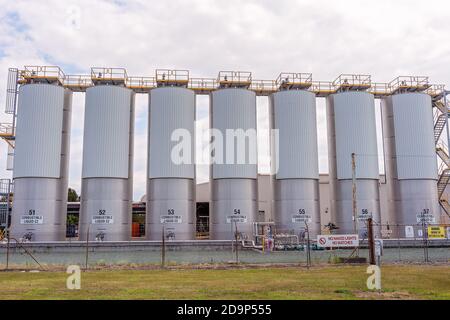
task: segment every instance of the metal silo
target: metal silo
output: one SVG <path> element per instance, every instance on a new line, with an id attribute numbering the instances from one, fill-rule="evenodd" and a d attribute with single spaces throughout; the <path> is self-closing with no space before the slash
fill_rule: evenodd
<path id="1" fill-rule="evenodd" d="M 217 240 L 227 240 L 234 239 L 236 229 L 245 238 L 250 239 L 253 235 L 254 222 L 258 211 L 256 145 L 256 97 L 255 93 L 247 89 L 251 81 L 251 73 L 235 72 L 220 72 L 218 81 L 221 89 L 212 92 L 210 97 L 211 103 L 210 119 L 213 130 L 212 136 L 213 148 L 212 153 L 215 160 L 211 167 L 211 180 L 212 184 L 211 195 L 210 238 Z"/>
<path id="2" fill-rule="evenodd" d="M 395 94 L 382 100 L 382 114 L 387 183 L 391 186 L 388 190 L 389 218 L 388 222 L 394 232 L 394 236 L 405 237 L 405 226 L 413 226 L 415 230 L 415 236 L 419 236 L 418 230 L 422 224 L 422 218 L 428 223 L 439 223 L 440 212 L 437 189 L 437 162 L 434 135 L 434 129 L 431 98 L 428 94 L 417 92 L 394 92 Z"/>
<path id="3" fill-rule="evenodd" d="M 367 217 L 372 217 L 375 223 L 380 223 L 379 184 L 379 174 L 374 96 L 364 91 L 370 87 L 370 77 L 357 75 L 342 75 L 334 82 L 338 91 L 327 98 L 327 115 L 330 181 L 330 194 L 332 222 L 336 224 L 338 228 L 337 232 L 342 234 L 353 233 L 358 229 L 358 233 L 362 238 L 367 237 L 366 223 Z M 374 234 L 379 235 L 379 227 L 377 227 Z"/>
<path id="4" fill-rule="evenodd" d="M 19 90 L 16 137 L 15 145 L 14 174 L 15 188 L 11 227 L 11 237 L 18 239 L 25 239 L 33 241 L 65 241 L 67 204 L 69 147 L 72 92 L 64 89 L 58 81 L 52 82 L 52 77 L 48 77 L 50 84 L 39 83 L 22 85 Z M 27 75 L 31 78 L 40 75 L 40 71 L 33 69 L 33 73 Z M 46 75 L 53 74 L 48 69 Z M 62 72 L 58 69 L 55 74 Z M 54 76 L 59 79 L 59 74 Z"/>
<path id="5" fill-rule="evenodd" d="M 319 190 L 318 148 L 317 143 L 316 102 L 315 94 L 306 90 L 311 84 L 311 74 L 281 74 L 277 82 L 282 90 L 270 96 L 271 128 L 278 130 L 278 142 L 274 141 L 272 152 L 273 173 L 274 199 L 274 214 L 277 233 L 288 233 L 303 236 L 307 222 L 311 238 L 315 237 L 320 231 Z"/>
<path id="6" fill-rule="evenodd" d="M 194 162 L 195 148 L 195 92 L 182 86 L 164 86 L 151 90 L 149 98 L 148 158 L 147 203 L 147 238 L 151 240 L 162 240 L 163 227 L 166 240 L 195 240 L 195 166 Z M 167 69 L 167 80 L 180 80 L 181 71 L 177 72 L 178 77 L 173 79 Z M 179 81 L 175 81 L 173 85 L 180 85 Z M 158 69 L 157 76 L 158 83 L 160 74 Z"/>
<path id="7" fill-rule="evenodd" d="M 80 218 L 80 239 L 84 241 L 89 233 L 89 240 L 110 241 L 125 241 L 130 239 L 131 232 L 132 176 L 134 116 L 134 93 L 130 89 L 117 85 L 100 85 L 86 89 L 85 121 L 84 126 L 81 205 Z"/>

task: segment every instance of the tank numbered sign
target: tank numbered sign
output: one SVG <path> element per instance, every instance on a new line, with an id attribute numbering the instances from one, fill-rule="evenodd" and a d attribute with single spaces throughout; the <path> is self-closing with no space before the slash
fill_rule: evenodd
<path id="1" fill-rule="evenodd" d="M 358 220 L 361 221 L 367 221 L 368 218 L 372 218 L 372 216 L 373 216 L 371 212 L 369 214 L 369 210 L 367 209 L 361 209 L 361 211 L 358 215 Z"/>
<path id="2" fill-rule="evenodd" d="M 92 219 L 92 224 L 112 224 L 114 223 L 112 215 L 108 215 L 104 209 L 100 209 L 99 211 L 98 209 L 98 214 L 93 216 Z"/>
<path id="3" fill-rule="evenodd" d="M 36 211 L 34 209 L 30 209 L 28 212 L 28 214 L 26 215 L 21 216 L 20 223 L 21 224 L 29 225 L 36 224 L 43 224 L 43 216 L 39 215 L 36 215 Z"/>
<path id="4" fill-rule="evenodd" d="M 417 221 L 417 223 L 435 223 L 435 217 L 430 213 L 430 209 L 426 208 L 427 209 L 424 209 L 419 213 L 416 215 Z"/>
<path id="5" fill-rule="evenodd" d="M 234 210 L 233 208 L 233 215 L 230 215 L 226 217 L 226 219 L 227 223 L 246 223 L 247 221 L 247 219 L 246 215 L 242 215 L 240 209 L 235 208 Z"/>
<path id="6" fill-rule="evenodd" d="M 175 215 L 175 211 L 173 208 L 169 208 L 167 211 L 167 215 L 162 215 L 160 216 L 160 220 L 161 224 L 174 223 L 182 223 L 182 217 L 179 215 Z"/>
<path id="7" fill-rule="evenodd" d="M 299 208 L 297 214 L 292 215 L 292 223 L 310 223 L 312 222 L 312 218 L 311 215 L 306 214 L 306 209 L 302 208 Z"/>

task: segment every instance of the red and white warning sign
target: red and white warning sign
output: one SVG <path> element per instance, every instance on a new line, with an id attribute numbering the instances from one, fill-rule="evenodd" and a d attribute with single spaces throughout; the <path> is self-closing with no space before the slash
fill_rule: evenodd
<path id="1" fill-rule="evenodd" d="M 318 235 L 317 238 L 317 244 L 322 247 L 331 247 L 335 248 L 344 247 L 358 247 L 359 245 L 359 238 L 357 234 L 345 234 L 341 235 Z"/>

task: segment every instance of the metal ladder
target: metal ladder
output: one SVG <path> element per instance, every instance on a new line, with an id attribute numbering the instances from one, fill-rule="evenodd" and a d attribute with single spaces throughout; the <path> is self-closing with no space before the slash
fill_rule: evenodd
<path id="1" fill-rule="evenodd" d="M 447 123 L 447 117 L 449 117 L 450 109 L 450 103 L 445 103 L 441 100 L 437 100 L 433 102 L 433 107 L 436 107 L 437 111 L 434 118 L 434 135 L 436 146 L 436 152 L 439 157 L 442 161 L 442 164 L 439 171 L 439 178 L 437 184 L 438 196 L 439 202 L 441 206 L 444 210 L 446 214 L 450 217 L 450 205 L 448 200 L 444 192 L 450 180 L 450 158 L 448 152 L 447 153 L 448 148 L 445 143 L 439 143 L 440 138 L 443 131 Z"/>

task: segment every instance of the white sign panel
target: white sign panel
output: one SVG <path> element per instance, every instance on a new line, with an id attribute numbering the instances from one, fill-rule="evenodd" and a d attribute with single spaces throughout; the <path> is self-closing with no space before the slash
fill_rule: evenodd
<path id="1" fill-rule="evenodd" d="M 114 223 L 112 215 L 94 215 L 92 218 L 92 224 L 112 224 Z"/>
<path id="2" fill-rule="evenodd" d="M 336 248 L 341 247 L 358 247 L 359 245 L 359 236 L 356 234 L 345 234 L 341 235 L 318 235 L 317 238 L 317 244 L 323 247 L 332 247 Z"/>
<path id="3" fill-rule="evenodd" d="M 414 238 L 414 230 L 413 226 L 405 226 L 405 237 L 408 238 Z"/>
<path id="4" fill-rule="evenodd" d="M 30 225 L 37 224 L 43 224 L 43 216 L 39 215 L 22 215 L 20 219 L 20 224 Z"/>
<path id="5" fill-rule="evenodd" d="M 171 223 L 182 223 L 182 216 L 178 215 L 161 215 L 160 217 L 160 221 L 162 224 Z"/>
<path id="6" fill-rule="evenodd" d="M 428 213 L 425 213 L 423 212 L 416 215 L 417 221 L 417 223 L 435 223 L 435 218 L 432 214 Z"/>
<path id="7" fill-rule="evenodd" d="M 227 223 L 246 223 L 247 221 L 247 217 L 244 215 L 238 215 L 234 216 L 235 215 L 231 216 L 227 216 L 226 219 Z"/>
<path id="8" fill-rule="evenodd" d="M 311 215 L 303 214 L 296 214 L 292 216 L 292 223 L 311 223 L 312 221 L 312 219 Z"/>

